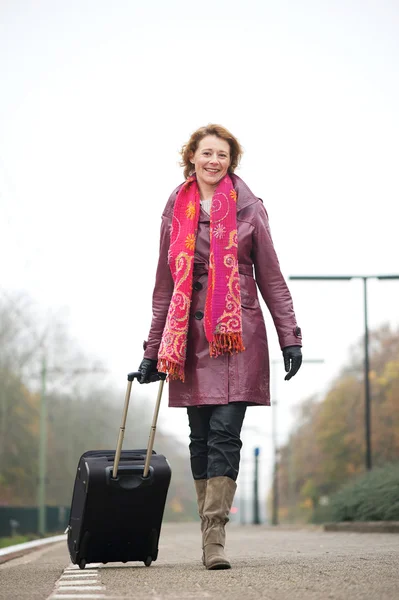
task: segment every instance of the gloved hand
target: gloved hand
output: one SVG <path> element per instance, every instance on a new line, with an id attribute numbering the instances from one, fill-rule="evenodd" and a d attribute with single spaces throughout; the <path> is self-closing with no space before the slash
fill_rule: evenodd
<path id="1" fill-rule="evenodd" d="M 139 380 L 140 384 L 153 382 L 159 380 L 157 368 L 157 360 L 144 358 L 141 363 L 138 369 L 141 373 L 141 377 Z"/>
<path id="2" fill-rule="evenodd" d="M 284 380 L 290 380 L 298 371 L 301 366 L 302 362 L 302 354 L 301 347 L 296 345 L 283 348 L 282 353 L 283 351 L 284 366 L 287 373 Z"/>

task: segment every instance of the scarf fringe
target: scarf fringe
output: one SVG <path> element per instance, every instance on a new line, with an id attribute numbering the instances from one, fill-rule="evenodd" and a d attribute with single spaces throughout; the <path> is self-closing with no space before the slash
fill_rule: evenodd
<path id="1" fill-rule="evenodd" d="M 229 333 L 225 334 L 214 334 L 213 339 L 209 344 L 210 356 L 215 358 L 222 354 L 227 353 L 231 354 L 241 352 L 245 350 L 243 342 L 241 333 Z"/>
<path id="2" fill-rule="evenodd" d="M 167 381 L 171 380 L 180 380 L 183 382 L 185 381 L 184 366 L 180 365 L 179 364 L 166 359 L 160 359 L 157 364 L 157 370 L 162 373 L 167 373 Z"/>

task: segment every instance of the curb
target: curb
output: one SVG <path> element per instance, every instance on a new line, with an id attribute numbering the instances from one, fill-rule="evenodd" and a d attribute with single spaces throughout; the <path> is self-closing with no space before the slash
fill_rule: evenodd
<path id="1" fill-rule="evenodd" d="M 66 535 L 58 535 L 29 542 L 13 545 L 15 546 L 9 546 L 0 550 L 0 565 L 8 561 L 19 557 L 31 552 L 44 546 L 51 545 L 62 541 L 66 541 L 67 537 Z"/>
<path id="2" fill-rule="evenodd" d="M 327 523 L 323 525 L 324 531 L 331 532 L 346 532 L 369 533 L 399 533 L 399 521 L 382 521 L 366 522 L 357 521 L 353 522 L 347 522 Z"/>

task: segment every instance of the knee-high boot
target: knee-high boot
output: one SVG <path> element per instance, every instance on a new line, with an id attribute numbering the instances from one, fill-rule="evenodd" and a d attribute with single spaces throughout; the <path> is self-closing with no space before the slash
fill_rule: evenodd
<path id="1" fill-rule="evenodd" d="M 234 480 L 225 476 L 219 476 L 208 479 L 206 489 L 205 501 L 203 510 L 205 525 L 203 535 L 204 557 L 205 566 L 208 570 L 225 569 L 232 568 L 224 552 L 225 540 L 225 525 L 229 520 L 228 516 L 232 505 L 236 488 L 236 484 Z"/>
<path id="2" fill-rule="evenodd" d="M 194 480 L 197 498 L 198 511 L 201 521 L 202 546 L 203 551 L 203 535 L 205 527 L 204 508 L 205 499 L 206 495 L 207 483 L 208 479 L 201 479 L 199 480 Z M 204 554 L 202 560 L 204 564 Z"/>

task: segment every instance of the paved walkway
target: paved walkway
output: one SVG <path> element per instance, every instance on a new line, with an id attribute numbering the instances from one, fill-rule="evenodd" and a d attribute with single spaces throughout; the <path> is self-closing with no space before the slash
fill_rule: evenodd
<path id="1" fill-rule="evenodd" d="M 328 533 L 318 529 L 273 529 L 262 526 L 228 526 L 228 553 L 233 565 L 233 570 L 208 572 L 200 563 L 199 524 L 165 524 L 162 531 L 159 558 L 147 569 L 142 563 L 104 565 L 83 571 L 65 572 L 51 598 L 93 598 L 149 600 L 192 600 L 206 598 L 212 600 L 249 600 L 256 599 L 279 600 L 399 600 L 399 534 Z M 7 600 L 46 600 L 70 559 L 63 543 L 52 548 L 0 566 L 0 600 Z M 66 589 L 69 584 L 75 589 Z"/>

